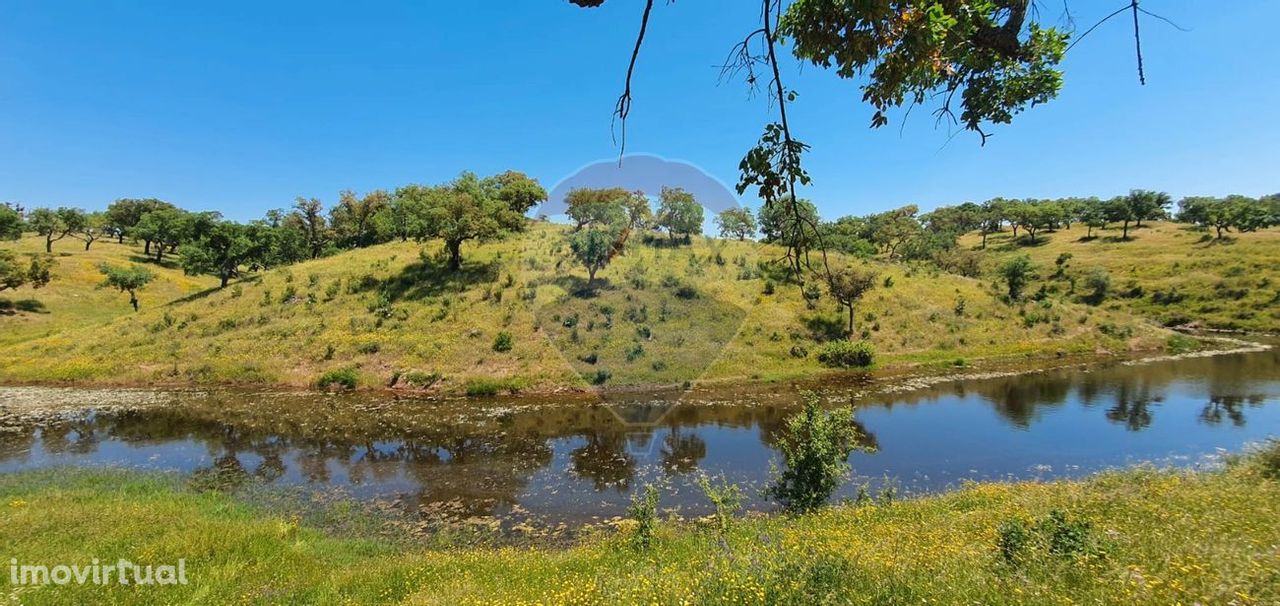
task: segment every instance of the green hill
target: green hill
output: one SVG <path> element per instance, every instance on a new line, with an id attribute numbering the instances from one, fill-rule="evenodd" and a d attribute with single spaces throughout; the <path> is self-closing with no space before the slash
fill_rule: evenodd
<path id="1" fill-rule="evenodd" d="M 591 298 L 578 295 L 587 273 L 568 259 L 561 225 L 539 223 L 520 236 L 464 248 L 463 270 L 449 273 L 439 255 L 440 243 L 390 243 L 268 271 L 219 290 L 213 278 L 183 276 L 178 270 L 158 268 L 159 279 L 142 292 L 142 312 L 133 314 L 121 293 L 96 289 L 95 263 L 137 260 L 137 247 L 98 243 L 89 254 L 63 247 L 53 283 L 45 289 L 9 291 L 11 299 L 37 298 L 44 308 L 38 313 L 20 311 L 0 317 L 0 381 L 182 384 L 249 383 L 310 386 L 325 372 L 344 371 L 362 387 L 424 388 L 446 392 L 545 391 L 602 384 L 609 387 L 731 380 L 773 380 L 816 376 L 827 371 L 814 359 L 823 342 L 841 336 L 846 318 L 825 296 L 811 309 L 797 286 L 769 276 L 768 262 L 781 256 L 781 249 L 753 242 L 695 238 L 691 245 L 673 247 L 635 242 L 599 275 L 603 284 Z M 878 286 L 858 305 L 856 331 L 875 345 L 882 373 L 920 365 L 940 367 L 1068 354 L 1160 348 L 1169 334 L 1121 311 L 1054 299 L 1011 306 L 1000 299 L 1000 285 L 914 266 L 873 262 Z M 510 348 L 495 346 L 501 332 Z M 31 250 L 34 240 L 23 240 L 18 246 Z"/>
<path id="2" fill-rule="evenodd" d="M 145 263 L 157 277 L 139 296 L 143 310 L 164 305 L 216 285 L 218 281 L 204 276 L 186 276 L 175 264 L 167 263 L 160 265 L 143 258 L 141 248 L 130 244 L 119 244 L 113 241 L 97 240 L 87 252 L 82 242 L 71 237 L 53 243 L 55 260 L 54 279 L 45 287 L 38 289 L 27 287 L 11 290 L 0 291 L 0 346 L 63 333 L 70 329 L 101 324 L 132 313 L 127 296 L 113 290 L 97 288 L 104 279 L 97 266 L 104 262 L 114 264 Z M 0 242 L 0 247 L 24 254 L 45 253 L 44 237 L 29 235 L 15 242 Z"/>
<path id="3" fill-rule="evenodd" d="M 1062 254 L 1071 254 L 1065 274 L 1081 280 L 1093 269 L 1102 268 L 1109 275 L 1112 289 L 1101 308 L 1137 313 L 1167 326 L 1188 325 L 1219 329 L 1280 332 L 1280 228 L 1237 234 L 1220 240 L 1182 223 L 1156 222 L 1131 231 L 1132 240 L 1120 240 L 1120 229 L 1092 230 L 1096 238 L 1086 238 L 1087 228 L 1078 224 L 1070 228 L 1038 235 L 1034 246 L 1023 236 L 1015 243 L 1010 232 L 989 236 L 986 252 L 990 268 L 1012 256 L 1027 254 L 1040 268 L 1044 284 L 1056 270 L 1055 262 Z M 971 233 L 960 240 L 963 247 L 977 249 L 982 238 Z"/>

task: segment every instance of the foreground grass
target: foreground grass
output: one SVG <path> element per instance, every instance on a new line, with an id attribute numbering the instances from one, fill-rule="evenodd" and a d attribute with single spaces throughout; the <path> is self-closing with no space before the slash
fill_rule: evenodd
<path id="1" fill-rule="evenodd" d="M 1078 224 L 1069 229 L 1038 235 L 1034 246 L 1023 234 L 1015 243 L 1008 232 L 989 236 L 986 252 L 991 268 L 1014 255 L 1028 254 L 1040 268 L 1041 280 L 1031 286 L 1065 284 L 1066 280 L 1052 278 L 1060 254 L 1071 254 L 1065 274 L 1079 279 L 1078 292 L 1085 291 L 1083 277 L 1096 268 L 1104 269 L 1111 277 L 1113 291 L 1101 307 L 1116 310 L 1127 310 L 1166 325 L 1192 324 L 1210 328 L 1280 332 L 1280 228 L 1232 235 L 1222 240 L 1183 224 L 1158 222 L 1130 231 L 1131 240 L 1121 240 L 1119 227 L 1093 231 L 1094 239 L 1087 238 L 1088 228 Z M 977 248 L 982 238 L 971 233 L 961 240 L 967 248 Z"/>
<path id="2" fill-rule="evenodd" d="M 902 502 L 842 506 L 805 518 L 766 517 L 738 521 L 724 536 L 706 526 L 665 524 L 649 551 L 633 548 L 626 534 L 595 538 L 565 549 L 514 548 L 433 550 L 398 547 L 386 541 L 334 537 L 286 518 L 260 513 L 219 493 L 192 493 L 170 479 L 108 471 L 40 472 L 0 476 L 0 536 L 9 556 L 25 563 L 88 563 L 93 558 L 163 564 L 186 558 L 190 585 L 159 587 L 74 587 L 16 588 L 0 577 L 0 591 L 29 604 L 96 603 L 383 603 L 428 604 L 510 603 L 779 604 L 849 603 L 854 604 L 1273 604 L 1280 600 L 1280 481 L 1264 477 L 1255 459 L 1220 472 L 1194 473 L 1140 469 L 1105 474 L 1077 482 L 970 485 L 948 494 Z M 1012 520 L 1042 520 L 1053 510 L 1090 527 L 1082 536 L 1089 549 L 1059 554 L 1033 549 L 1015 564 L 1007 563 L 997 547 L 998 527 Z"/>
<path id="3" fill-rule="evenodd" d="M 796 286 L 783 283 L 761 266 L 782 255 L 778 247 L 697 237 L 691 245 L 672 248 L 635 242 L 601 274 L 601 286 L 592 297 L 578 296 L 586 273 L 567 258 L 562 225 L 538 224 L 522 236 L 466 247 L 462 272 L 448 272 L 436 255 L 439 243 L 390 243 L 276 269 L 219 289 L 190 290 L 212 280 L 171 275 L 144 291 L 142 313 L 128 313 L 126 301 L 94 301 L 87 310 L 76 296 L 107 296 L 72 267 L 92 267 L 89 257 L 59 257 L 58 273 L 49 289 L 13 295 L 44 298 L 46 330 L 6 330 L 29 320 L 27 313 L 0 318 L 0 380 L 112 384 L 264 384 L 311 386 L 324 374 L 338 371 L 362 387 L 408 386 L 458 393 L 645 385 L 708 381 L 774 380 L 809 377 L 826 372 L 814 358 L 823 341 L 844 336 L 846 318 L 827 298 L 810 308 Z M 932 269 L 869 261 L 880 282 L 858 307 L 856 332 L 876 345 L 882 369 L 967 366 L 979 362 L 1161 348 L 1169 333 L 1127 313 L 1057 299 L 1011 305 L 1001 300 L 1001 286 Z M 113 255 L 123 262 L 137 253 L 132 247 L 97 243 L 90 255 Z M 494 342 L 502 332 L 510 336 L 511 349 L 496 352 Z"/>

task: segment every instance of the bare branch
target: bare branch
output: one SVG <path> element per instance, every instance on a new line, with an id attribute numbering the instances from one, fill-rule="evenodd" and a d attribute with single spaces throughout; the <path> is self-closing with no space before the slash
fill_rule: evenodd
<path id="1" fill-rule="evenodd" d="M 620 129 L 621 133 L 620 140 L 619 163 L 625 153 L 626 139 L 626 121 L 630 111 L 632 100 L 631 84 L 638 57 L 646 32 L 654 0 L 647 0 L 643 13 L 640 27 L 627 70 L 623 92 L 619 97 L 613 114 L 615 122 L 620 122 Z M 619 139 L 615 138 L 614 143 L 619 145 Z M 613 129 L 613 123 L 611 123 L 611 134 Z"/>

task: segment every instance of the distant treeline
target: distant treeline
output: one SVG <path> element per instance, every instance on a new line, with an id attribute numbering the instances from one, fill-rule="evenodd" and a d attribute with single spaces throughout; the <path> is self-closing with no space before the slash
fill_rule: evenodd
<path id="1" fill-rule="evenodd" d="M 879 255 L 898 260 L 930 260 L 958 273 L 976 276 L 977 266 L 969 252 L 958 250 L 958 238 L 965 233 L 977 232 L 983 237 L 979 248 L 986 248 L 988 235 L 1011 229 L 1014 242 L 1035 245 L 1040 233 L 1084 224 L 1087 240 L 1097 237 L 1096 230 L 1119 227 L 1121 240 L 1129 240 L 1131 228 L 1141 227 L 1144 221 L 1171 219 L 1214 230 L 1219 239 L 1227 232 L 1250 232 L 1280 224 L 1280 193 L 1257 198 L 1235 195 L 1223 198 L 1191 197 L 1178 201 L 1178 212 L 1173 212 L 1173 199 L 1166 193 L 1135 189 L 1127 195 L 1110 198 L 1012 199 L 998 198 L 981 203 L 968 202 L 923 213 L 914 205 L 863 216 L 847 216 L 831 221 L 821 221 L 813 203 L 801 199 L 793 212 L 780 205 L 760 209 L 759 236 L 766 242 L 791 242 L 799 232 L 805 248 L 822 248 L 865 257 Z M 736 237 L 743 232 L 723 226 L 755 225 L 750 214 L 735 208 L 728 221 L 721 221 L 723 235 Z"/>
<path id="2" fill-rule="evenodd" d="M 45 239 L 46 252 L 52 252 L 54 242 L 69 237 L 83 241 L 86 250 L 101 237 L 141 243 L 145 255 L 163 263 L 166 255 L 175 255 L 187 273 L 218 275 L 223 285 L 243 271 L 251 271 L 303 261 L 345 250 L 398 240 L 419 239 L 442 239 L 452 267 L 460 266 L 462 243 L 523 229 L 526 212 L 547 197 L 538 182 L 519 172 L 509 171 L 485 179 L 468 172 L 447 183 L 432 186 L 406 185 L 391 192 L 379 189 L 361 196 L 351 191 L 340 192 L 338 202 L 326 212 L 321 201 L 314 198 L 298 198 L 290 210 L 269 210 L 264 217 L 244 224 L 224 219 L 218 212 L 192 212 L 158 199 L 118 199 L 101 212 L 88 212 L 71 207 L 25 209 L 13 204 L 0 205 L 0 237 L 15 239 L 25 232 L 34 232 Z"/>
<path id="3" fill-rule="evenodd" d="M 291 209 L 268 211 L 263 218 L 245 223 L 224 220 L 217 212 L 192 212 L 158 199 L 119 199 L 99 213 L 67 207 L 25 210 L 15 204 L 0 204 L 0 238 L 16 238 L 26 231 L 41 235 L 50 253 L 54 242 L 68 237 L 82 241 L 87 251 L 101 237 L 140 243 L 144 254 L 160 262 L 173 254 L 187 272 L 219 276 L 223 284 L 240 274 L 396 240 L 442 239 L 450 267 L 461 265 L 463 243 L 523 229 L 527 212 L 548 196 L 537 180 L 512 170 L 485 179 L 468 172 L 445 184 L 407 185 L 393 191 L 377 190 L 361 195 L 345 190 L 328 212 L 318 198 L 298 198 Z M 1086 238 L 1095 238 L 1095 231 L 1116 226 L 1123 241 L 1144 221 L 1173 219 L 1213 231 L 1218 239 L 1230 232 L 1250 232 L 1280 224 L 1280 193 L 1257 198 L 1235 195 L 1223 198 L 1189 197 L 1178 202 L 1176 214 L 1172 197 L 1162 192 L 1138 190 L 1114 198 L 1006 199 L 946 206 L 921 214 L 915 204 L 879 213 L 821 221 L 814 203 L 801 199 L 793 212 L 781 203 L 761 209 L 757 216 L 743 207 L 722 212 L 714 219 L 723 237 L 785 243 L 799 238 L 807 249 L 821 248 L 866 257 L 878 255 L 897 260 L 928 260 L 954 272 L 973 276 L 980 270 L 971 252 L 958 249 L 958 237 L 969 232 L 980 232 L 984 249 L 989 235 L 1011 229 L 1015 243 L 1036 244 L 1040 233 L 1079 224 L 1087 226 Z M 617 189 L 570 191 L 568 213 L 578 228 L 609 225 L 608 233 L 575 243 L 588 270 L 603 265 L 616 250 L 618 236 L 639 229 L 666 229 L 672 240 L 701 232 L 702 209 L 683 189 L 664 190 L 657 216 L 651 214 L 644 194 Z"/>

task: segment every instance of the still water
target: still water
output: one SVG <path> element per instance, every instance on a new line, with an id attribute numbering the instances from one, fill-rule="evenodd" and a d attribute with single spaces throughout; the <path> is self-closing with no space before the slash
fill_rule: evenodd
<path id="1" fill-rule="evenodd" d="M 775 386 L 743 393 L 721 389 L 680 394 L 631 395 L 611 401 L 518 398 L 487 401 L 220 390 L 210 391 L 100 390 L 0 387 L 0 472 L 56 466 L 123 466 L 346 495 L 426 516 L 465 519 L 489 516 L 504 524 L 528 521 L 575 524 L 621 515 L 634 488 L 651 481 L 663 484 L 663 505 L 693 516 L 706 512 L 705 500 L 692 482 L 703 472 L 748 486 L 754 509 L 768 509 L 756 490 L 767 482 L 783 420 L 799 406 L 795 389 Z M 844 487 L 845 496 L 865 482 L 874 492 L 890 482 L 906 494 L 944 490 L 966 479 L 991 480 L 1069 477 L 1142 462 L 1192 467 L 1280 432 L 1280 349 L 1268 351 L 1126 365 L 1119 363 L 1008 377 L 956 381 L 906 392 L 878 391 L 876 386 L 832 385 L 821 389 L 830 406 L 853 406 L 870 451 L 851 456 L 855 477 Z"/>

